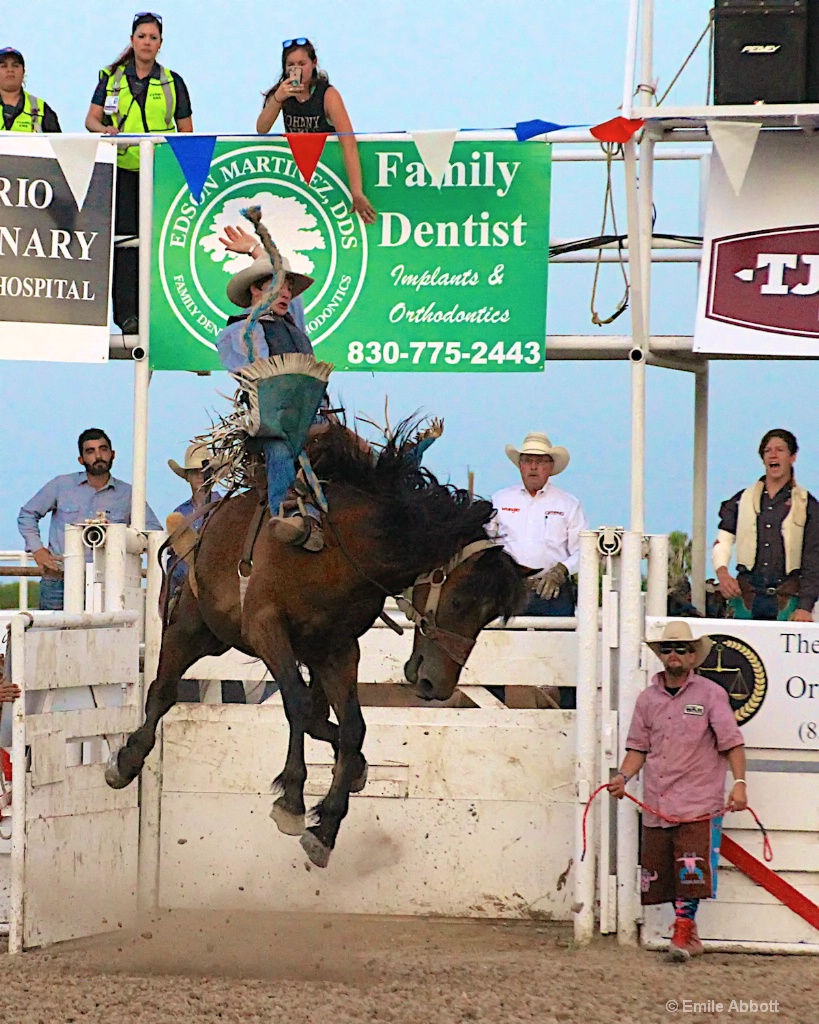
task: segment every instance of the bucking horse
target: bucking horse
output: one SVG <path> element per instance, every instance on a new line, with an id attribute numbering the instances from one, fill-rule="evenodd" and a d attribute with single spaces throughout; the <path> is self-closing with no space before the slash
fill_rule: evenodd
<path id="1" fill-rule="evenodd" d="M 184 673 L 203 656 L 219 656 L 232 647 L 264 662 L 281 691 L 290 734 L 285 767 L 274 783 L 271 816 L 282 833 L 298 835 L 311 862 L 326 867 L 351 795 L 366 784 L 367 765 L 361 750 L 366 730 L 357 692 L 360 637 L 376 622 L 387 597 L 413 589 L 405 608 L 417 621 L 415 651 L 406 671 L 421 698 L 449 698 L 479 630 L 492 619 L 514 615 L 526 600 L 521 571 L 509 555 L 486 535 L 493 506 L 461 489 L 441 483 L 412 456 L 409 429 L 398 430 L 374 459 L 342 424 L 333 424 L 310 444 L 309 457 L 325 491 L 329 510 L 324 516 L 325 549 L 315 554 L 275 540 L 266 521 L 259 532 L 244 600 L 240 599 L 239 565 L 246 536 L 261 499 L 253 489 L 224 499 L 201 528 L 195 559 L 195 592 L 189 575 L 163 632 L 157 675 L 147 694 L 144 722 L 112 756 L 105 774 L 109 785 L 122 788 L 137 777 L 155 743 L 158 722 L 177 701 L 177 687 Z M 331 788 L 305 821 L 305 735 L 328 742 L 335 752 Z"/>

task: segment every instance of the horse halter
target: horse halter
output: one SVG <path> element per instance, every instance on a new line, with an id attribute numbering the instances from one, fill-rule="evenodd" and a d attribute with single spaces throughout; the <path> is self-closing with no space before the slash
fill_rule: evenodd
<path id="1" fill-rule="evenodd" d="M 396 598 L 399 609 L 417 626 L 422 635 L 438 645 L 448 657 L 461 667 L 465 664 L 476 641 L 438 626 L 435 621 L 442 589 L 447 579 L 454 569 L 473 556 L 498 545 L 490 539 L 481 539 L 465 546 L 445 565 L 418 576 L 413 585 L 403 595 Z M 429 590 L 424 610 L 420 612 L 414 607 L 413 596 L 415 588 L 428 584 Z"/>

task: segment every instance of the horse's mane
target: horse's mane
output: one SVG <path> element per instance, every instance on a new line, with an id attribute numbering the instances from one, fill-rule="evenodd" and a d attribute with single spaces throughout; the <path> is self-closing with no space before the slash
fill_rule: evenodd
<path id="1" fill-rule="evenodd" d="M 477 559 L 474 566 L 460 584 L 458 592 L 460 598 L 467 602 L 486 602 L 493 610 L 494 614 L 505 621 L 515 615 L 520 613 L 525 605 L 528 592 L 519 567 L 510 554 L 500 547 L 486 552 Z"/>
<path id="2" fill-rule="evenodd" d="M 390 553 L 396 565 L 436 564 L 445 562 L 463 545 L 485 535 L 485 527 L 493 515 L 492 503 L 482 499 L 474 499 L 466 490 L 440 483 L 432 473 L 418 465 L 415 440 L 417 420 L 403 421 L 375 458 L 371 451 L 363 450 L 355 435 L 342 424 L 331 424 L 324 433 L 311 442 L 309 450 L 311 462 L 319 478 L 328 483 L 346 485 L 365 493 L 376 508 L 378 540 Z M 330 514 L 332 518 L 332 497 L 328 495 L 331 507 Z"/>

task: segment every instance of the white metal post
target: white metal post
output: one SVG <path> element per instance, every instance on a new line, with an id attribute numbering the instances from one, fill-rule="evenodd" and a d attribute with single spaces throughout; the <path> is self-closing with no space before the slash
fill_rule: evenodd
<path id="1" fill-rule="evenodd" d="M 64 556 L 63 560 L 64 570 L 64 611 L 70 613 L 80 613 L 85 610 L 86 580 L 86 550 L 82 537 L 84 528 L 80 525 L 68 525 L 65 529 Z"/>
<path id="2" fill-rule="evenodd" d="M 627 31 L 625 68 L 622 107 L 622 116 L 628 119 L 632 117 L 634 86 L 634 75 L 636 58 L 640 0 L 630 0 Z"/>
<path id="3" fill-rule="evenodd" d="M 648 564 L 646 598 L 646 614 L 653 616 L 665 616 L 667 612 L 668 573 L 669 544 L 667 535 L 653 535 L 649 537 L 648 552 Z"/>
<path id="4" fill-rule="evenodd" d="M 631 307 L 633 348 L 632 355 L 631 392 L 631 528 L 640 532 L 644 530 L 645 411 L 645 356 L 649 344 L 646 329 L 644 310 L 641 249 L 640 210 L 638 202 L 637 163 L 636 144 L 631 140 L 624 145 L 624 164 L 628 222 L 629 268 L 631 287 Z"/>
<path id="5" fill-rule="evenodd" d="M 139 144 L 140 156 L 139 187 L 139 291 L 138 298 L 139 320 L 139 345 L 142 350 L 142 357 L 134 362 L 133 459 L 131 525 L 138 530 L 145 530 L 145 507 L 147 495 L 147 457 L 149 368 L 151 267 L 153 208 L 153 141 L 142 139 Z"/>
<path id="6" fill-rule="evenodd" d="M 586 531 L 581 534 L 577 611 L 577 661 L 576 760 L 575 773 L 577 802 L 575 812 L 575 904 L 578 909 L 574 919 L 574 934 L 576 942 L 588 944 L 594 933 L 595 864 L 596 852 L 591 815 L 587 827 L 587 849 L 583 860 L 583 839 L 582 828 L 583 814 L 596 780 L 596 714 L 598 687 L 597 680 L 599 557 L 596 532 Z"/>
<path id="7" fill-rule="evenodd" d="M 601 584 L 600 735 L 601 748 L 597 785 L 607 784 L 619 762 L 619 726 L 614 696 L 616 685 L 614 666 L 619 646 L 619 555 L 621 533 L 615 530 L 603 530 L 600 548 L 606 552 L 605 567 Z M 616 811 L 611 800 L 598 799 L 599 825 L 600 830 L 599 845 L 598 886 L 600 906 L 600 931 L 604 934 L 617 933 L 617 887 L 616 860 L 612 853 L 616 842 Z"/>
<path id="8" fill-rule="evenodd" d="M 12 705 L 12 809 L 11 872 L 9 917 L 9 954 L 22 953 L 24 939 L 26 808 L 26 789 L 25 682 L 25 634 L 26 624 L 31 621 L 30 613 L 13 616 L 11 623 L 11 681 L 20 687 L 21 695 Z"/>
<path id="9" fill-rule="evenodd" d="M 620 755 L 624 754 L 626 737 L 637 697 L 643 686 L 643 674 L 640 668 L 640 655 L 643 632 L 643 603 L 641 587 L 643 532 L 628 531 L 623 536 L 621 560 L 619 681 L 618 712 L 620 727 Z M 636 808 L 631 801 L 623 800 L 618 803 L 617 830 L 618 924 L 618 941 L 624 945 L 635 945 L 639 939 L 637 925 L 640 918 L 640 902 L 637 882 L 638 862 L 638 837 Z"/>
<path id="10" fill-rule="evenodd" d="M 162 726 L 160 722 L 156 746 L 147 759 L 140 776 L 139 907 L 144 912 L 149 912 L 158 905 L 158 896 L 160 855 L 160 813 L 162 766 Z M 151 531 L 147 535 L 147 585 L 146 589 L 144 665 L 142 685 L 141 706 L 144 707 L 148 686 L 156 678 L 162 638 L 162 623 L 159 608 L 162 574 L 159 564 L 159 551 L 167 536 L 165 532 Z"/>
<path id="11" fill-rule="evenodd" d="M 704 368 L 695 374 L 695 391 L 692 532 L 692 580 L 692 601 L 696 608 L 704 613 L 706 609 L 705 579 L 707 574 L 707 496 L 709 365 L 706 361 Z"/>

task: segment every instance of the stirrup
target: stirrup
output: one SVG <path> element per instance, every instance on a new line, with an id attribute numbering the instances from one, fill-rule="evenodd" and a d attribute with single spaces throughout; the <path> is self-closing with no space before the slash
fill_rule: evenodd
<path id="1" fill-rule="evenodd" d="M 271 527 L 274 538 L 281 543 L 293 546 L 301 546 L 305 551 L 317 552 L 323 549 L 324 545 L 323 529 L 310 515 L 299 515 L 284 517 L 280 515 L 271 519 Z"/>

